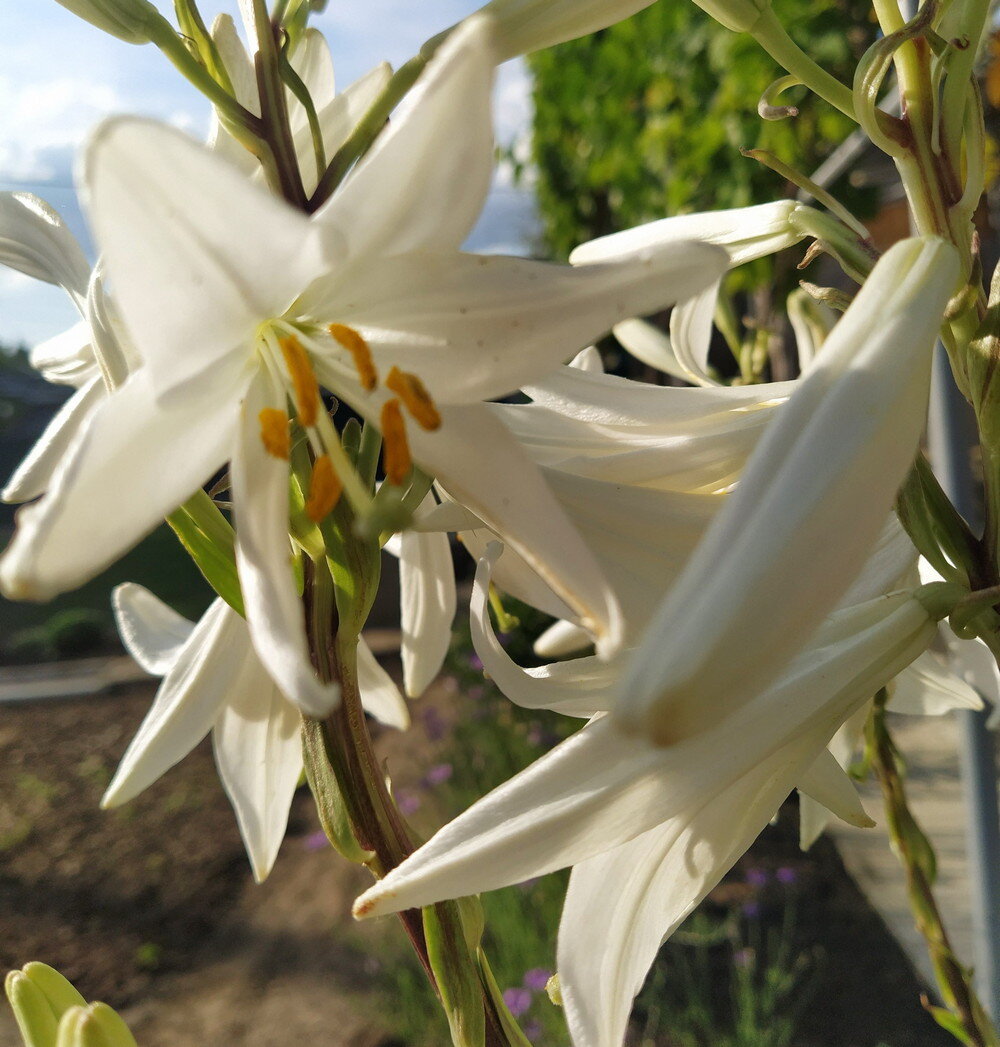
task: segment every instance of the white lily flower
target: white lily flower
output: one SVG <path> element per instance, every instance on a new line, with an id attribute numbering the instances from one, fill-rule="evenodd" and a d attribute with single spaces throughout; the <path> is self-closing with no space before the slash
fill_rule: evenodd
<path id="1" fill-rule="evenodd" d="M 896 245 L 882 259 L 825 344 L 821 358 L 801 382 L 753 454 L 738 487 L 719 514 L 650 625 L 639 657 L 633 660 L 616 713 L 625 729 L 644 732 L 663 745 L 694 734 L 744 703 L 775 677 L 846 591 L 870 551 L 915 452 L 925 418 L 933 344 L 957 275 L 957 255 L 943 240 L 912 239 Z"/>
<path id="2" fill-rule="evenodd" d="M 409 859 L 359 898 L 354 913 L 365 917 L 488 890 L 569 865 L 577 866 L 560 937 L 559 965 L 564 1002 L 577 1047 L 619 1047 L 631 1002 L 660 944 L 722 876 L 764 826 L 796 784 L 855 824 L 870 824 L 846 775 L 822 753 L 837 727 L 931 642 L 936 625 L 921 603 L 908 593 L 895 593 L 834 614 L 775 684 L 715 727 L 666 749 L 620 734 L 612 717 L 600 717 L 450 823 Z M 598 882 L 603 884 L 601 905 L 590 904 Z"/>
<path id="3" fill-rule="evenodd" d="M 105 808 L 116 807 L 133 798 L 185 756 L 210 732 L 220 778 L 233 806 L 256 880 L 260 883 L 270 871 L 286 829 L 290 805 L 303 765 L 299 709 L 275 686 L 253 649 L 245 621 L 218 598 L 195 626 L 140 586 L 129 583 L 117 587 L 112 597 L 116 618 L 125 647 L 146 671 L 164 678 L 151 708 L 127 750 L 101 802 Z M 362 640 L 358 647 L 359 685 L 363 707 L 383 723 L 403 730 L 410 723 L 406 704 L 395 685 Z"/>
<path id="4" fill-rule="evenodd" d="M 548 47 L 595 32 L 627 18 L 651 5 L 654 0 L 492 0 L 481 10 L 497 19 L 498 50 L 502 61 Z"/>
<path id="5" fill-rule="evenodd" d="M 230 459 L 237 530 L 237 555 L 253 642 L 276 682 L 309 712 L 323 715 L 337 699 L 335 689 L 319 683 L 308 664 L 299 600 L 285 554 L 288 464 L 284 452 L 287 400 L 295 403 L 317 453 L 329 455 L 337 472 L 344 463 L 337 438 L 318 404 L 316 378 L 369 418 L 388 418 L 396 456 L 401 452 L 402 399 L 419 422 L 409 435 L 413 458 L 488 523 L 506 522 L 505 534 L 610 649 L 618 643 L 614 602 L 590 555 L 513 439 L 479 402 L 541 374 L 618 320 L 674 296 L 687 297 L 719 274 L 717 249 L 700 245 L 635 257 L 612 265 L 553 266 L 524 260 L 463 255 L 457 250 L 483 200 L 492 158 L 488 116 L 493 60 L 488 23 L 471 22 L 444 46 L 415 92 L 409 112 L 384 134 L 339 190 L 311 220 L 264 193 L 182 134 L 147 121 L 116 119 L 101 126 L 88 150 L 83 176 L 89 211 L 115 285 L 116 301 L 145 363 L 100 409 L 45 499 L 22 512 L 20 531 L 0 564 L 0 582 L 8 595 L 41 599 L 78 584 L 120 554 Z M 348 497 L 362 498 L 347 467 L 341 477 Z M 373 366 L 395 390 L 369 386 Z M 428 411 L 423 392 L 440 406 Z"/>
<path id="6" fill-rule="evenodd" d="M 671 217 L 596 239 L 577 248 L 570 257 L 577 261 L 611 260 L 622 252 L 628 253 L 639 248 L 692 239 L 714 244 L 728 250 L 731 269 L 793 246 L 808 235 L 799 219 L 811 209 L 790 199 L 762 205 Z M 616 326 L 613 333 L 625 349 L 644 362 L 695 385 L 719 385 L 708 373 L 708 358 L 713 322 L 721 281 L 717 282 L 690 299 L 677 305 L 671 313 L 669 338 L 652 325 L 633 319 Z"/>

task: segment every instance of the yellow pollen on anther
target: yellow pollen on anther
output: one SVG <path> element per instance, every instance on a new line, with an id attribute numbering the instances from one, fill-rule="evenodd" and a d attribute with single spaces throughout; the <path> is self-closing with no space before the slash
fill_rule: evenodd
<path id="1" fill-rule="evenodd" d="M 261 439 L 266 451 L 274 457 L 285 460 L 290 458 L 290 446 L 289 419 L 284 411 L 274 408 L 264 408 L 259 412 L 260 431 Z"/>
<path id="2" fill-rule="evenodd" d="M 399 486 L 407 479 L 412 467 L 412 461 L 403 417 L 399 400 L 389 399 L 381 409 L 381 427 L 383 438 L 383 465 L 388 483 Z"/>
<path id="3" fill-rule="evenodd" d="M 418 376 L 393 366 L 388 375 L 385 382 L 386 387 L 401 399 L 417 422 L 424 430 L 431 431 L 438 429 L 441 424 L 441 416 L 431 396 Z"/>
<path id="4" fill-rule="evenodd" d="M 279 339 L 279 344 L 288 372 L 293 384 L 298 417 L 303 426 L 309 428 L 315 426 L 321 403 L 318 381 L 307 353 L 299 341 L 294 335 Z"/>
<path id="5" fill-rule="evenodd" d="M 378 381 L 378 376 L 369 345 L 362 335 L 352 327 L 337 323 L 330 323 L 328 330 L 332 337 L 351 354 L 362 387 L 367 391 L 371 391 L 376 388 Z"/>
<path id="6" fill-rule="evenodd" d="M 322 455 L 316 459 L 313 465 L 308 496 L 305 506 L 306 515 L 315 523 L 320 523 L 337 505 L 343 489 L 342 483 L 335 471 L 328 455 Z"/>

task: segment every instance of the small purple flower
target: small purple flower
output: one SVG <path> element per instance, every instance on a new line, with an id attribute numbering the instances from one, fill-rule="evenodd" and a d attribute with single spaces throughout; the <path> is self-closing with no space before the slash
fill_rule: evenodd
<path id="1" fill-rule="evenodd" d="M 757 888 L 761 888 L 767 885 L 770 879 L 768 871 L 762 868 L 752 867 L 746 871 L 745 878 L 746 882 L 750 885 Z"/>
<path id="2" fill-rule="evenodd" d="M 746 918 L 751 920 L 759 918 L 761 914 L 761 907 L 759 903 L 755 901 L 749 901 L 742 906 L 742 913 Z"/>
<path id="3" fill-rule="evenodd" d="M 305 850 L 310 851 L 318 851 L 329 845 L 329 842 L 325 832 L 320 830 L 309 834 L 302 840 L 302 845 Z"/>
<path id="4" fill-rule="evenodd" d="M 432 766 L 426 773 L 423 782 L 427 788 L 433 788 L 446 782 L 453 776 L 453 766 L 449 763 L 442 763 Z"/>
<path id="5" fill-rule="evenodd" d="M 788 866 L 781 866 L 776 871 L 776 878 L 779 883 L 788 886 L 795 884 L 798 879 L 798 874 L 795 868 Z"/>
<path id="6" fill-rule="evenodd" d="M 744 947 L 736 951 L 733 958 L 736 966 L 742 969 L 746 969 L 752 966 L 754 962 L 755 956 L 754 950 L 748 947 Z"/>
<path id="7" fill-rule="evenodd" d="M 445 737 L 448 732 L 449 723 L 435 707 L 429 707 L 422 711 L 421 718 L 426 735 L 430 741 L 438 741 Z"/>
<path id="8" fill-rule="evenodd" d="M 532 968 L 525 973 L 523 981 L 524 987 L 536 992 L 545 990 L 547 984 L 553 973 L 546 968 Z"/>
<path id="9" fill-rule="evenodd" d="M 468 665 L 472 670 L 480 672 L 483 670 L 483 664 L 478 655 L 473 652 L 468 655 L 467 662 Z"/>
<path id="10" fill-rule="evenodd" d="M 530 990 L 520 987 L 506 989 L 503 994 L 503 998 L 506 1005 L 513 1017 L 517 1018 L 521 1016 L 530 1008 L 532 1001 L 532 994 Z"/>
<path id="11" fill-rule="evenodd" d="M 540 1038 L 543 1030 L 540 1022 L 535 1019 L 524 1024 L 522 1031 L 527 1039 L 534 1042 Z"/>
<path id="12" fill-rule="evenodd" d="M 410 789 L 401 788 L 396 791 L 396 799 L 397 805 L 401 813 L 405 816 L 410 816 L 420 809 L 422 802 L 419 796 Z"/>

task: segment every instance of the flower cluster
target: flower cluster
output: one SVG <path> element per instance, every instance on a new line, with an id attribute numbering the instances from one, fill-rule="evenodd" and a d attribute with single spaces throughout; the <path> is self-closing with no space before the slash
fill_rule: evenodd
<path id="1" fill-rule="evenodd" d="M 206 28 L 192 0 L 177 3 L 180 35 L 144 0 L 59 0 L 90 23 L 130 43 L 154 42 L 216 105 L 208 144 L 151 120 L 118 115 L 95 128 L 82 155 L 79 189 L 100 255 L 93 269 L 58 214 L 25 193 L 0 195 L 0 263 L 66 289 L 82 319 L 31 354 L 43 377 L 77 389 L 3 490 L 6 501 L 26 502 L 0 566 L 0 588 L 8 598 L 47 599 L 86 582 L 167 518 L 217 595 L 201 621 L 192 624 L 138 585 L 118 587 L 113 606 L 125 647 L 161 684 L 103 799 L 108 807 L 128 802 L 209 735 L 257 880 L 275 864 L 294 791 L 305 771 L 327 839 L 377 878 L 354 906 L 357 917 L 424 908 L 414 940 L 435 980 L 457 1045 L 518 1043 L 514 1022 L 551 978 L 538 968 L 502 993 L 480 950 L 481 914 L 467 896 L 572 867 L 558 943 L 558 988 L 575 1047 L 621 1047 L 632 1004 L 660 945 L 735 863 L 795 788 L 802 794 L 802 839 L 807 846 L 832 818 L 872 826 L 847 770 L 875 696 L 911 713 L 976 707 L 997 688 L 996 536 L 977 540 L 945 509 L 919 464 L 934 346 L 944 336 L 960 382 L 978 406 L 991 403 L 970 355 L 997 335 L 974 286 L 967 190 L 940 216 L 922 174 L 899 162 L 917 214 L 917 234 L 878 255 L 850 222 L 793 200 L 659 220 L 580 245 L 565 265 L 462 251 L 494 170 L 491 91 L 499 61 L 611 25 L 650 1 L 499 0 L 433 39 L 398 72 L 381 65 L 337 95 L 329 51 L 304 2 L 243 2 L 245 43 L 228 15 Z M 510 701 L 587 722 L 417 848 L 405 818 L 421 804 L 413 790 L 391 790 L 370 745 L 364 714 L 398 730 L 443 665 L 457 608 L 452 534 L 475 562 L 469 626 L 480 665 Z M 802 375 L 779 383 L 752 369 L 734 382 L 712 365 L 713 325 L 727 271 L 810 240 L 862 281 L 841 314 L 789 302 Z M 795 78 L 845 109 L 856 107 L 789 41 L 766 2 L 698 2 L 727 27 L 759 36 Z M 400 560 L 402 690 L 361 635 L 378 586 L 383 548 Z M 544 665 L 523 669 L 498 640 L 491 616 L 504 592 L 557 619 L 534 646 Z M 594 343 L 613 331 L 626 351 L 675 382 L 652 385 L 606 373 Z M 81 1013 L 73 1021 L 100 1024 L 108 1044 L 126 1040 L 107 1012 Z M 952 671 L 928 650 L 949 615 Z M 420 779 L 427 790 L 451 778 L 452 764 L 436 763 Z M 642 319 L 672 307 L 669 334 Z M 37 971 L 15 978 L 17 993 L 33 994 Z M 899 135 L 886 113 L 866 120 Z"/>

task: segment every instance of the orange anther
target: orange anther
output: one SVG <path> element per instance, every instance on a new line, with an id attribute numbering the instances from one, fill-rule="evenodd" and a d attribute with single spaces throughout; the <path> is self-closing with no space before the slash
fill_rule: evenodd
<path id="1" fill-rule="evenodd" d="M 388 482 L 398 486 L 406 480 L 412 468 L 412 461 L 403 417 L 399 401 L 391 398 L 383 406 L 381 412 L 381 427 L 383 438 L 383 466 Z"/>
<path id="2" fill-rule="evenodd" d="M 319 523 L 336 507 L 344 486 L 334 470 L 329 456 L 323 455 L 316 459 L 313 465 L 308 496 L 305 506 L 306 515 L 315 523 Z"/>
<path id="3" fill-rule="evenodd" d="M 401 399 L 421 428 L 431 432 L 441 426 L 441 416 L 428 391 L 419 377 L 393 366 L 386 379 L 385 386 Z"/>
<path id="4" fill-rule="evenodd" d="M 321 402 L 318 381 L 307 353 L 296 336 L 292 335 L 278 340 L 288 372 L 293 384 L 298 417 L 303 426 L 309 428 L 315 425 Z"/>
<path id="5" fill-rule="evenodd" d="M 351 354 L 362 387 L 368 391 L 374 390 L 378 382 L 377 372 L 369 345 L 362 335 L 352 327 L 337 323 L 330 323 L 328 330 L 332 337 L 345 349 Z"/>
<path id="6" fill-rule="evenodd" d="M 290 456 L 290 446 L 289 419 L 284 411 L 274 408 L 264 408 L 259 412 L 260 432 L 262 442 L 267 452 L 276 458 L 288 460 Z"/>

